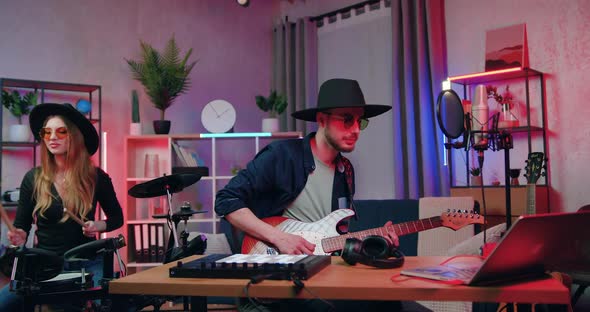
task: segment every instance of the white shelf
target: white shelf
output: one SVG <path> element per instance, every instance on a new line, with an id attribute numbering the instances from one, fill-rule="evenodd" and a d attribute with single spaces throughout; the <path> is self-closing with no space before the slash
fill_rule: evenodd
<path id="1" fill-rule="evenodd" d="M 186 222 L 192 225 L 191 229 L 206 233 L 217 234 L 220 218 L 213 212 L 216 192 L 228 181 L 233 177 L 230 173 L 227 157 L 218 157 L 218 149 L 227 150 L 227 144 L 242 144 L 251 145 L 253 149 L 247 148 L 237 156 L 241 156 L 240 165 L 246 166 L 246 158 L 251 159 L 260 149 L 273 140 L 291 138 L 302 138 L 301 132 L 285 132 L 283 133 L 235 133 L 213 134 L 182 134 L 126 136 L 124 147 L 124 169 L 127 189 L 139 184 L 155 179 L 143 177 L 144 170 L 143 165 L 146 154 L 159 154 L 160 176 L 164 174 L 171 174 L 173 166 L 179 163 L 171 142 L 182 142 L 198 149 L 199 155 L 205 157 L 204 161 L 209 170 L 209 175 L 201 177 L 200 181 L 173 195 L 173 209 L 177 209 L 174 202 L 191 198 L 192 209 L 195 209 L 195 199 L 201 198 L 202 209 L 208 212 L 194 215 Z M 134 241 L 134 225 L 141 224 L 161 224 L 166 223 L 166 219 L 156 219 L 141 217 L 135 213 L 145 212 L 144 208 L 149 198 L 134 198 L 126 194 L 123 201 L 123 206 L 126 226 L 125 233 L 128 241 Z M 128 248 L 124 254 L 129 262 L 128 267 L 152 267 L 161 263 L 135 263 L 135 251 Z M 179 227 L 184 223 L 180 222 Z M 189 197 L 195 195 L 199 197 Z"/>

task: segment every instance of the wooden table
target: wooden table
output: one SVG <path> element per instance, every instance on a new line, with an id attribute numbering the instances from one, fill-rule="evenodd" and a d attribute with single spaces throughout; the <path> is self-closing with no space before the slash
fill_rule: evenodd
<path id="1" fill-rule="evenodd" d="M 314 294 L 323 299 L 384 300 L 410 300 L 493 302 L 545 303 L 569 304 L 569 290 L 559 281 L 549 277 L 541 279 L 525 281 L 497 286 L 487 286 L 483 287 L 451 285 L 435 281 L 399 276 L 400 269 L 378 269 L 362 265 L 349 266 L 339 257 L 332 257 L 332 264 L 303 283 Z M 109 294 L 135 294 L 189 296 L 193 298 L 193 309 L 206 307 L 206 296 L 245 297 L 244 288 L 249 280 L 243 279 L 182 278 L 169 278 L 169 268 L 176 263 L 170 263 L 109 282 Z M 296 293 L 292 281 L 265 280 L 258 284 L 251 285 L 248 292 L 251 297 L 272 298 L 314 298 L 308 291 Z M 447 259 L 446 257 L 406 257 L 403 269 L 438 264 Z M 200 256 L 186 258 L 186 263 Z M 396 275 L 395 282 L 390 278 Z"/>

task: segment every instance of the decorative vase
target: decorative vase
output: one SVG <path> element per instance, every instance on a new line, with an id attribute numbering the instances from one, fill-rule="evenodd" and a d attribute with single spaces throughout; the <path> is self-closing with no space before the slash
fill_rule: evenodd
<path id="1" fill-rule="evenodd" d="M 510 108 L 509 104 L 502 104 L 501 107 L 501 112 L 499 117 L 498 126 L 500 128 L 509 128 L 518 127 L 519 125 L 519 121 L 517 117 L 513 114 Z"/>
<path id="2" fill-rule="evenodd" d="M 482 176 L 471 176 L 471 186 L 481 186 L 482 184 Z"/>
<path id="3" fill-rule="evenodd" d="M 170 120 L 155 120 L 153 121 L 154 133 L 157 134 L 167 134 L 170 132 L 171 122 Z"/>
<path id="4" fill-rule="evenodd" d="M 269 133 L 279 132 L 279 122 L 278 118 L 264 118 L 262 121 L 262 132 L 271 132 Z"/>
<path id="5" fill-rule="evenodd" d="M 9 128 L 8 137 L 8 141 L 15 142 L 30 142 L 31 136 L 31 131 L 29 127 L 29 125 L 15 124 L 16 125 L 10 125 Z"/>
<path id="6" fill-rule="evenodd" d="M 129 131 L 130 135 L 141 135 L 142 133 L 141 123 L 131 123 L 130 125 L 130 129 Z"/>

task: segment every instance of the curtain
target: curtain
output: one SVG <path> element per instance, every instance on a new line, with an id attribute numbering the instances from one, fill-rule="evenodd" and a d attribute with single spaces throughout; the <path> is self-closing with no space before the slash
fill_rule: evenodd
<path id="1" fill-rule="evenodd" d="M 317 30 L 315 24 L 307 19 L 300 18 L 295 22 L 285 22 L 275 27 L 273 31 L 273 75 L 272 88 L 278 92 L 286 95 L 288 103 L 286 110 L 279 118 L 281 131 L 301 131 L 305 136 L 309 128 L 306 122 L 292 118 L 291 113 L 299 110 L 316 106 L 317 90 Z"/>
<path id="2" fill-rule="evenodd" d="M 332 19 L 324 18 L 323 26 L 318 28 L 318 75 L 320 84 L 325 81 L 332 78 L 347 78 L 357 80 L 362 90 L 367 103 L 376 104 L 391 105 L 392 99 L 391 91 L 392 77 L 391 70 L 392 66 L 391 17 L 390 9 L 381 2 L 371 6 L 366 5 L 359 10 L 353 9 L 347 18 L 341 17 Z M 356 192 L 355 199 L 390 199 L 394 198 L 393 190 L 397 182 L 394 178 L 393 149 L 392 136 L 394 132 L 391 120 L 392 113 L 388 112 L 370 119 L 369 126 L 361 132 L 354 151 L 345 155 L 352 163 L 355 169 Z"/>
<path id="3" fill-rule="evenodd" d="M 444 18 L 444 0 L 393 0 L 391 4 L 392 26 L 392 61 L 393 119 L 394 173 L 396 182 L 394 186 L 395 198 L 418 198 L 428 196 L 448 196 L 449 192 L 448 170 L 443 164 L 444 147 L 442 134 L 438 129 L 436 118 L 436 99 L 441 90 L 441 82 L 447 78 Z"/>

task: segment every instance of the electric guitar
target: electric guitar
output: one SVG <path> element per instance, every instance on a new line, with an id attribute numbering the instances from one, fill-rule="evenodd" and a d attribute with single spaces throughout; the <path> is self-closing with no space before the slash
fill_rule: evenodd
<path id="1" fill-rule="evenodd" d="M 393 230 L 399 236 L 410 234 L 443 226 L 456 230 L 470 224 L 484 224 L 484 218 L 478 214 L 465 211 L 452 211 L 444 212 L 439 216 L 413 221 L 391 225 L 387 227 L 382 227 L 339 235 L 336 229 L 337 224 L 341 221 L 354 215 L 354 211 L 350 209 L 338 209 L 320 220 L 312 223 L 307 223 L 279 216 L 262 219 L 265 222 L 279 229 L 284 232 L 300 236 L 312 243 L 316 245 L 314 252 L 315 255 L 328 255 L 335 251 L 343 249 L 347 238 L 354 238 L 363 239 L 368 236 L 373 235 L 386 236 L 388 231 Z M 242 245 L 242 254 L 279 254 L 279 251 L 274 247 L 249 235 L 245 235 Z"/>
<path id="2" fill-rule="evenodd" d="M 526 161 L 525 173 L 524 175 L 527 179 L 526 191 L 527 197 L 527 204 L 525 214 L 527 215 L 536 214 L 536 193 L 535 195 L 536 188 L 536 184 L 539 178 L 547 174 L 542 170 L 546 168 L 545 162 L 546 160 L 542 152 L 533 152 L 528 154 L 528 158 Z"/>

